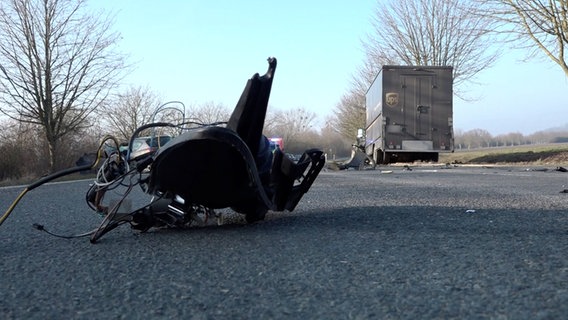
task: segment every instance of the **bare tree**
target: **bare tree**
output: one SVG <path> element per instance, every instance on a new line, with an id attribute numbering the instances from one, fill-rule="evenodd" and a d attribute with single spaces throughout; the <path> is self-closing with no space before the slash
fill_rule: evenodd
<path id="1" fill-rule="evenodd" d="M 366 114 L 365 95 L 370 84 L 376 76 L 380 66 L 370 62 L 369 58 L 352 78 L 351 86 L 347 93 L 342 96 L 339 103 L 335 106 L 335 116 L 332 120 L 331 124 L 334 129 L 345 138 L 355 142 L 357 129 L 366 127 Z"/>
<path id="2" fill-rule="evenodd" d="M 372 19 L 373 30 L 363 42 L 366 56 L 362 66 L 354 74 L 351 87 L 336 106 L 336 116 L 332 126 L 345 137 L 354 141 L 358 128 L 366 128 L 365 93 L 383 65 L 414 65 L 453 66 L 454 74 L 454 92 L 463 99 L 464 95 L 459 89 L 461 83 L 472 81 L 478 73 L 492 65 L 498 55 L 496 50 L 491 50 L 490 32 L 492 20 L 477 14 L 470 0 L 392 0 L 379 3 Z"/>
<path id="3" fill-rule="evenodd" d="M 379 4 L 375 13 L 373 20 L 374 31 L 364 43 L 368 60 L 376 66 L 390 64 L 445 66 L 453 66 L 454 74 L 454 89 L 459 92 L 460 84 L 473 80 L 478 73 L 492 65 L 498 56 L 489 38 L 491 34 L 492 20 L 477 14 L 475 2 L 468 0 L 393 0 Z"/>
<path id="4" fill-rule="evenodd" d="M 229 120 L 231 113 L 226 106 L 222 104 L 213 102 L 214 101 L 209 101 L 199 105 L 191 105 L 189 111 L 188 120 L 198 122 L 204 124 L 209 124 L 217 122 L 225 122 Z"/>
<path id="5" fill-rule="evenodd" d="M 19 122 L 9 119 L 4 119 L 0 122 L 0 126 L 4 129 L 0 131 L 0 154 L 3 154 L 0 158 L 0 181 L 6 179 L 18 179 L 27 176 L 37 176 L 38 174 L 45 173 L 45 167 L 42 168 L 42 164 L 38 162 L 45 150 L 43 141 L 37 137 L 37 126 Z"/>
<path id="6" fill-rule="evenodd" d="M 336 132 L 345 138 L 355 141 L 358 128 L 366 128 L 366 122 L 365 93 L 358 90 L 351 90 L 342 96 L 339 103 L 336 105 L 335 116 L 332 121 L 332 126 Z"/>
<path id="7" fill-rule="evenodd" d="M 124 57 L 112 50 L 119 39 L 119 35 L 111 31 L 112 18 L 98 14 L 86 13 L 86 0 L 5 0 L 0 3 L 0 113 L 18 121 L 39 125 L 42 129 L 49 148 L 50 169 L 54 171 L 57 161 L 57 143 L 66 135 L 77 131 L 86 125 L 86 119 L 104 100 L 117 82 L 124 68 Z"/>
<path id="8" fill-rule="evenodd" d="M 518 47 L 530 49 L 530 55 L 535 54 L 540 51 L 561 67 L 564 73 L 568 76 L 568 59 L 566 51 L 568 47 L 568 1 L 564 0 L 477 0 L 480 15 L 492 18 L 500 24 L 497 32 L 504 34 L 508 34 L 513 37 L 508 40 L 513 40 Z"/>
<path id="9" fill-rule="evenodd" d="M 105 120 L 110 127 L 110 131 L 114 133 L 120 141 L 128 141 L 136 129 L 143 125 L 151 122 L 153 113 L 160 103 L 158 96 L 147 87 L 138 87 L 129 87 L 125 92 L 118 94 L 112 103 L 108 103 L 102 106 L 99 111 L 101 118 Z"/>
<path id="10" fill-rule="evenodd" d="M 319 148 L 321 148 L 327 155 L 328 159 L 334 160 L 338 157 L 345 157 L 350 155 L 351 150 L 351 146 L 354 141 L 353 139 L 354 135 L 346 137 L 338 132 L 333 126 L 334 119 L 328 118 L 324 127 L 320 131 Z"/>
<path id="11" fill-rule="evenodd" d="M 278 126 L 278 117 L 281 111 L 277 110 L 273 110 L 273 109 L 269 107 L 266 114 L 263 131 L 263 135 L 271 137 L 274 136 L 276 131 L 276 127 Z"/>
<path id="12" fill-rule="evenodd" d="M 463 133 L 462 137 L 465 141 L 465 144 L 470 148 L 478 148 L 489 147 L 493 137 L 487 130 L 483 129 L 473 129 Z"/>
<path id="13" fill-rule="evenodd" d="M 496 137 L 496 140 L 506 146 L 512 146 L 525 144 L 525 140 L 526 140 L 523 134 L 519 132 L 510 132 L 512 133 L 503 134 Z"/>
<path id="14" fill-rule="evenodd" d="M 297 142 L 302 135 L 313 129 L 314 122 L 317 116 L 315 113 L 309 111 L 304 108 L 299 108 L 283 111 L 276 111 L 273 115 L 269 116 L 265 122 L 265 134 L 272 136 L 282 137 L 285 145 L 292 143 Z"/>

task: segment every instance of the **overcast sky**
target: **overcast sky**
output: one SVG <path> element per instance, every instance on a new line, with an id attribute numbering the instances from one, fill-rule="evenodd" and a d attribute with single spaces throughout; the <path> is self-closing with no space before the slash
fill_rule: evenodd
<path id="1" fill-rule="evenodd" d="M 263 74 L 267 69 L 266 57 L 273 56 L 279 60 L 269 105 L 271 109 L 285 110 L 301 107 L 316 113 L 322 123 L 327 115 L 331 115 L 340 98 L 350 86 L 351 76 L 363 62 L 362 40 L 372 29 L 370 21 L 376 0 L 341 1 L 311 0 L 268 1 L 264 0 L 230 1 L 170 0 L 153 1 L 132 0 L 96 0 L 90 5 L 116 13 L 115 29 L 122 34 L 121 50 L 129 54 L 138 67 L 126 80 L 133 85 L 147 85 L 165 100 L 180 100 L 187 105 L 215 101 L 233 109 L 248 78 L 257 72 Z M 520 62 L 524 55 L 522 51 L 506 51 L 494 67 L 483 72 L 477 80 L 480 84 L 467 88 L 469 96 L 479 98 L 474 101 L 464 101 L 454 97 L 454 125 L 456 129 L 467 130 L 478 128 L 485 129 L 494 135 L 512 132 L 528 134 L 541 130 L 568 124 L 568 79 L 559 67 L 545 59 Z"/>

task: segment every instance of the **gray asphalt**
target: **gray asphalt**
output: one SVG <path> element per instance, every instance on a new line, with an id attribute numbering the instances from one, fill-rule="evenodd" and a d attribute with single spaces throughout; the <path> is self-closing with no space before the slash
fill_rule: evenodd
<path id="1" fill-rule="evenodd" d="M 269 213 L 266 220 L 252 225 L 237 224 L 185 230 L 158 230 L 141 234 L 124 225 L 111 232 L 94 245 L 85 238 L 67 240 L 53 237 L 32 228 L 32 223 L 40 223 L 54 232 L 69 234 L 92 230 L 101 220 L 87 208 L 83 199 L 88 181 L 46 185 L 29 192 L 0 230 L 0 319 L 404 319 L 562 319 L 568 314 L 568 194 L 560 192 L 568 187 L 568 172 L 531 170 L 527 167 L 465 168 L 414 167 L 411 172 L 399 167 L 384 167 L 371 171 L 323 172 L 293 213 Z M 21 188 L 0 188 L 0 211 L 4 212 Z"/>

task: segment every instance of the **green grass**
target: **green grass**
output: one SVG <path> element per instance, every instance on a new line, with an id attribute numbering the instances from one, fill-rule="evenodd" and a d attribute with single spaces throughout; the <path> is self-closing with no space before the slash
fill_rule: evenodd
<path id="1" fill-rule="evenodd" d="M 526 163 L 541 164 L 549 164 L 564 165 L 568 164 L 568 144 L 562 143 L 557 144 L 527 145 L 518 146 L 489 148 L 469 150 L 458 150 L 453 153 L 440 153 L 439 163 L 453 163 L 476 164 L 522 164 Z"/>

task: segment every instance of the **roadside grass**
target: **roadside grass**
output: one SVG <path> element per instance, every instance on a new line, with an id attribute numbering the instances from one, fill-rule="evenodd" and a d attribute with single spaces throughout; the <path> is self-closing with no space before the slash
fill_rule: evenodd
<path id="1" fill-rule="evenodd" d="M 568 144 L 564 143 L 556 144 L 528 145 L 502 147 L 498 147 L 468 150 L 457 150 L 453 153 L 440 153 L 439 160 L 440 163 L 483 164 L 525 164 L 530 163 L 536 165 L 568 165 Z"/>

